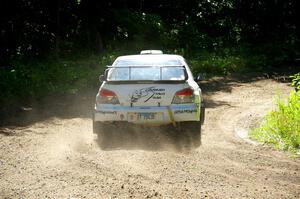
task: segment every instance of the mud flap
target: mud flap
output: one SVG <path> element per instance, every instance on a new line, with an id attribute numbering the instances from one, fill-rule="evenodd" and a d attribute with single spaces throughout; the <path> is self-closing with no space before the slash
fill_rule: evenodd
<path id="1" fill-rule="evenodd" d="M 176 127 L 176 123 L 171 109 L 169 106 L 167 108 L 169 117 L 171 121 L 173 126 Z"/>
<path id="2" fill-rule="evenodd" d="M 201 105 L 200 119 L 201 126 L 203 123 L 204 125 L 205 115 L 205 109 L 204 102 L 202 102 Z"/>

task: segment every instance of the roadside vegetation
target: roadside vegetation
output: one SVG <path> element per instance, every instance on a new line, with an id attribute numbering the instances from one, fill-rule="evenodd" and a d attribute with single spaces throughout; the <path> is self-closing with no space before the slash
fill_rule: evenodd
<path id="1" fill-rule="evenodd" d="M 41 60 L 36 60 L 16 59 L 12 61 L 10 66 L 5 68 L 0 68 L 0 85 L 1 91 L 0 96 L 0 100 L 8 101 L 27 98 L 39 98 L 51 93 L 64 94 L 74 94 L 83 89 L 92 88 L 98 85 L 98 77 L 105 69 L 106 65 L 112 64 L 113 60 L 119 55 L 130 54 L 130 50 L 112 50 L 108 52 L 96 54 L 94 53 L 86 53 L 76 56 L 70 56 L 59 58 L 51 57 L 47 57 Z M 199 56 L 191 56 L 187 55 L 188 59 L 194 74 L 201 73 L 207 73 L 211 75 L 224 75 L 231 73 L 250 71 L 260 71 L 266 63 L 261 59 L 262 55 L 254 55 L 247 57 L 238 53 L 232 54 L 228 52 L 227 53 L 221 52 L 219 54 L 202 51 Z M 172 51 L 166 51 L 166 53 L 177 53 L 176 48 Z M 136 50 L 133 54 L 139 53 L 139 50 Z M 253 67 L 255 65 L 258 67 Z"/>
<path id="2" fill-rule="evenodd" d="M 0 30 L 0 103 L 5 104 L 42 97 L 53 93 L 62 94 L 75 94 L 81 90 L 98 85 L 98 77 L 107 64 L 111 64 L 113 59 L 117 56 L 127 54 L 135 54 L 144 49 L 159 49 L 167 53 L 173 53 L 183 55 L 188 61 L 194 73 L 207 73 L 211 75 L 226 75 L 232 73 L 241 73 L 246 74 L 259 71 L 276 71 L 281 69 L 290 70 L 292 66 L 299 65 L 300 52 L 299 48 L 300 40 L 299 18 L 294 0 L 265 2 L 260 0 L 251 1 L 207 1 L 200 0 L 184 1 L 165 0 L 160 2 L 139 0 L 133 1 L 118 0 L 114 1 L 107 0 L 99 1 L 95 0 L 45 1 L 27 0 L 29 1 L 8 2 L 0 8 L 1 25 Z"/>
<path id="3" fill-rule="evenodd" d="M 292 85 L 296 88 L 291 91 L 290 95 L 287 100 L 277 97 L 277 105 L 275 110 L 273 110 L 266 115 L 260 127 L 253 130 L 250 134 L 251 137 L 261 142 L 273 144 L 278 149 L 291 151 L 296 153 L 300 153 L 300 90 L 300 73 L 293 75 Z"/>
<path id="4" fill-rule="evenodd" d="M 39 98 L 53 93 L 60 94 L 76 94 L 79 90 L 91 88 L 98 84 L 98 75 L 104 70 L 105 66 L 113 60 L 114 56 L 112 55 L 104 55 L 100 56 L 94 55 L 88 55 L 71 58 L 65 58 L 55 59 L 47 58 L 47 60 L 30 62 L 18 61 L 13 62 L 13 66 L 9 70 L 7 69 L 0 68 L 0 77 L 1 81 L 0 86 L 1 88 L 0 99 L 10 101 L 18 99 L 25 99 Z"/>

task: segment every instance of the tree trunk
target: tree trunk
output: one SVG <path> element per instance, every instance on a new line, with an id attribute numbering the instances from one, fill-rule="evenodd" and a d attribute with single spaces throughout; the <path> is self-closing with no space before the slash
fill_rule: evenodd
<path id="1" fill-rule="evenodd" d="M 60 50 L 60 16 L 61 4 L 61 0 L 57 0 L 57 5 L 56 20 L 56 27 L 55 42 L 55 54 L 56 58 L 59 58 Z"/>

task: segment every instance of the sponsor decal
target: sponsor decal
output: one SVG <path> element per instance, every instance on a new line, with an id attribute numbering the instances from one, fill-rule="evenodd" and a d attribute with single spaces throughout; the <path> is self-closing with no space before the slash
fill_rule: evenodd
<path id="1" fill-rule="evenodd" d="M 195 113 L 198 111 L 195 109 L 190 110 L 192 109 L 187 109 L 185 110 L 178 110 L 174 111 L 174 114 L 179 114 L 188 113 L 192 114 L 190 113 Z"/>
<path id="2" fill-rule="evenodd" d="M 165 89 L 161 88 L 151 87 L 147 87 L 149 88 L 145 88 L 139 89 L 134 91 L 130 97 L 130 99 L 132 103 L 136 102 L 140 100 L 144 102 L 146 102 L 150 100 L 151 98 L 154 99 L 161 99 L 165 94 Z"/>

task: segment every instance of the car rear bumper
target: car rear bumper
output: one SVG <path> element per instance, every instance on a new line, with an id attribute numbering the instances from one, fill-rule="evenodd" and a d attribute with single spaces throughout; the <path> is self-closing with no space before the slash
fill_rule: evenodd
<path id="1" fill-rule="evenodd" d="M 176 104 L 168 106 L 163 106 L 157 107 L 159 106 L 151 107 L 137 106 L 131 107 L 116 105 L 95 105 L 94 121 L 105 122 L 114 122 L 118 121 L 127 122 L 138 124 L 154 124 L 152 125 L 159 124 L 157 125 L 168 124 L 177 122 L 190 121 L 200 121 L 200 107 L 195 104 Z"/>

